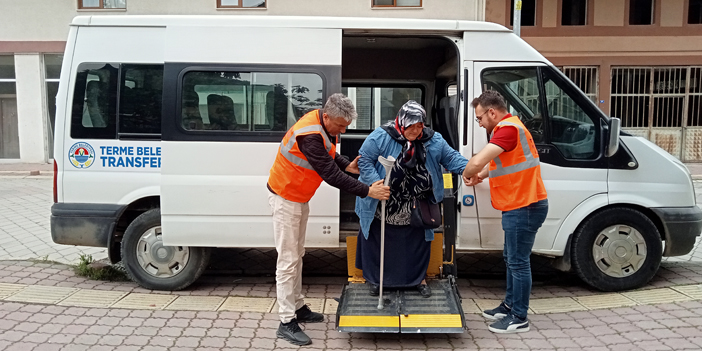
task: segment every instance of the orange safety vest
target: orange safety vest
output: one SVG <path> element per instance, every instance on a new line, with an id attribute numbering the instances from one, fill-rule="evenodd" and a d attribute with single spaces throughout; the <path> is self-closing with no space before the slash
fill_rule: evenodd
<path id="1" fill-rule="evenodd" d="M 296 138 L 305 135 L 318 134 L 322 136 L 328 153 L 334 159 L 336 155 L 336 140 L 330 140 L 322 125 L 321 110 L 315 110 L 306 114 L 288 130 L 281 143 L 273 166 L 270 171 L 268 184 L 275 193 L 287 200 L 300 203 L 308 202 L 313 196 L 323 180 L 314 169 L 300 150 Z"/>
<path id="2" fill-rule="evenodd" d="M 519 136 L 517 145 L 513 150 L 504 152 L 490 162 L 489 171 L 490 187 L 492 204 L 495 209 L 503 211 L 509 211 L 527 206 L 531 204 L 547 198 L 547 194 L 541 177 L 539 156 L 531 134 L 517 116 L 512 116 L 501 120 L 493 130 L 491 136 L 500 128 L 509 127 L 517 127 Z"/>

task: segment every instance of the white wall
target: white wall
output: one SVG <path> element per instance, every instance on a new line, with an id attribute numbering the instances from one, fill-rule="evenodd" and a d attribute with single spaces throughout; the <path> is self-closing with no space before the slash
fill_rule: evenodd
<path id="1" fill-rule="evenodd" d="M 371 8 L 371 0 L 268 0 L 267 9 L 216 9 L 216 0 L 127 0 L 127 10 L 77 10 L 78 0 L 0 0 L 0 41 L 65 41 L 68 31 L 68 25 L 74 16 L 95 14 L 102 15 L 142 15 L 165 14 L 194 15 L 290 15 L 303 16 L 307 15 L 318 16 L 389 17 L 476 20 L 483 20 L 485 0 L 423 0 L 423 8 Z"/>
<path id="2" fill-rule="evenodd" d="M 18 128 L 20 152 L 20 161 L 25 162 L 37 163 L 47 161 L 46 150 L 45 113 L 45 100 L 43 56 L 39 54 L 16 54 L 15 59 L 17 110 L 18 108 Z"/>

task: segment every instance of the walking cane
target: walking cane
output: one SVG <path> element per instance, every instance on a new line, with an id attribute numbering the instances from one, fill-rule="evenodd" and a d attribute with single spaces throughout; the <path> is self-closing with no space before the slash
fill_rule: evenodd
<path id="1" fill-rule="evenodd" d="M 386 204 L 386 200 L 381 200 L 381 238 L 380 261 L 380 271 L 379 294 L 379 299 L 377 308 L 380 310 L 384 308 L 383 297 L 383 290 L 384 268 L 384 257 L 385 235 L 385 226 Z M 390 156 L 387 158 L 379 155 L 378 160 L 384 167 L 386 172 L 384 183 L 385 186 L 388 186 L 392 167 L 395 161 L 394 157 Z"/>

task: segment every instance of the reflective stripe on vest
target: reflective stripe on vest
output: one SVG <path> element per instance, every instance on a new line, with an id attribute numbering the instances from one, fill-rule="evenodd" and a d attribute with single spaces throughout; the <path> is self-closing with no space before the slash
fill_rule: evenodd
<path id="1" fill-rule="evenodd" d="M 288 140 L 287 144 L 283 144 L 281 140 L 280 150 L 280 154 L 286 159 L 292 163 L 303 168 L 314 171 L 314 169 L 308 161 L 295 155 L 290 152 L 295 145 L 297 136 L 314 131 L 319 132 L 324 139 L 326 151 L 329 153 L 332 149 L 332 144 L 322 126 L 320 125 L 312 125 L 295 130 Z"/>
<path id="2" fill-rule="evenodd" d="M 336 152 L 335 138 L 327 136 L 322 124 L 320 110 L 314 110 L 306 114 L 289 129 L 279 146 L 275 161 L 271 168 L 268 183 L 270 190 L 289 201 L 301 203 L 308 202 L 312 197 L 323 181 L 320 175 L 313 169 L 300 149 L 296 137 L 310 135 L 318 135 L 322 136 L 326 150 L 330 157 L 335 158 Z"/>
<path id="3" fill-rule="evenodd" d="M 519 133 L 519 139 L 525 159 L 524 161 L 503 168 L 501 160 L 497 156 L 494 160 L 497 169 L 488 171 L 491 178 L 512 174 L 541 165 L 539 159 L 534 157 L 529 147 L 529 143 L 523 128 L 519 125 L 515 123 L 504 121 L 497 124 L 500 126 L 512 126 L 516 127 Z M 494 135 L 494 129 L 491 136 Z"/>

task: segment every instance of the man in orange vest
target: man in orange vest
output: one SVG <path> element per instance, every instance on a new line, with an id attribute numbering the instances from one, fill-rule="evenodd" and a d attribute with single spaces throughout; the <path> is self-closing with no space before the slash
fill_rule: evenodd
<path id="1" fill-rule="evenodd" d="M 282 141 L 268 180 L 269 203 L 273 211 L 274 238 L 278 255 L 276 273 L 276 288 L 281 322 L 276 335 L 296 345 L 306 345 L 312 342 L 299 326 L 299 322 L 324 322 L 324 316 L 320 313 L 313 312 L 305 305 L 301 287 L 302 260 L 309 209 L 308 203 L 323 180 L 333 186 L 360 197 L 369 196 L 376 199 L 385 200 L 389 198 L 390 190 L 381 180 L 367 186 L 342 171 L 358 174 L 358 157 L 350 162 L 336 153 L 337 135 L 345 132 L 346 128 L 358 116 L 351 100 L 342 94 L 337 93 L 330 96 L 322 110 L 315 110 L 306 114 L 288 130 Z"/>
<path id="2" fill-rule="evenodd" d="M 467 186 L 474 186 L 489 176 L 490 193 L 493 207 L 502 211 L 502 226 L 505 234 L 503 254 L 507 269 L 507 285 L 505 299 L 498 307 L 483 312 L 484 318 L 496 321 L 489 326 L 489 330 L 496 333 L 513 333 L 530 331 L 527 317 L 532 281 L 531 277 L 530 256 L 537 231 L 545 220 L 548 210 L 547 194 L 541 177 L 539 156 L 531 134 L 517 116 L 512 116 L 508 111 L 503 97 L 496 91 L 488 90 L 472 101 L 477 121 L 490 133 L 490 143 L 470 160 L 463 173 L 463 180 Z"/>

